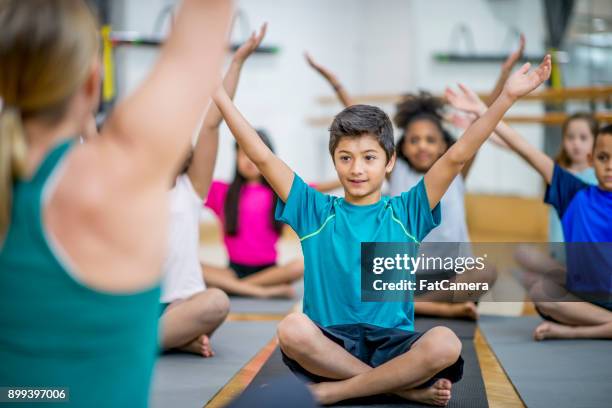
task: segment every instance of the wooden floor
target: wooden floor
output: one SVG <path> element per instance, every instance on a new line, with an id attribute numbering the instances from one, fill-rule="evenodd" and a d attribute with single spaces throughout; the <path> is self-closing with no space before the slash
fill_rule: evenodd
<path id="1" fill-rule="evenodd" d="M 499 363 L 479 329 L 476 330 L 474 341 L 475 347 L 482 372 L 490 408 L 504 408 L 525 407 Z M 220 408 L 225 406 L 245 389 L 272 353 L 277 345 L 277 339 L 272 339 L 251 361 L 246 364 L 206 406 L 208 408 Z M 263 320 L 280 320 L 282 315 L 268 315 L 246 314 L 234 315 L 230 314 L 229 320 L 248 320 L 252 321 Z M 533 304 L 526 302 L 523 308 L 523 314 L 528 315 L 534 314 Z"/>

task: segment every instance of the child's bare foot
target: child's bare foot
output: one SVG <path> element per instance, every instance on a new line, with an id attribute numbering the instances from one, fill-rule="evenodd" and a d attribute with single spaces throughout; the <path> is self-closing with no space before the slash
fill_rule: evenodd
<path id="1" fill-rule="evenodd" d="M 323 382 L 310 384 L 308 386 L 314 397 L 316 401 L 323 405 L 327 405 L 332 404 L 341 400 L 337 396 L 333 391 L 334 385 L 337 383 L 331 382 Z"/>
<path id="2" fill-rule="evenodd" d="M 564 339 L 573 338 L 573 327 L 559 324 L 551 322 L 543 322 L 535 329 L 534 334 L 534 340 L 541 341 L 547 339 Z"/>
<path id="3" fill-rule="evenodd" d="M 262 287 L 261 296 L 263 298 L 283 298 L 290 299 L 296 297 L 296 292 L 294 288 L 290 285 L 276 285 L 272 286 Z"/>
<path id="4" fill-rule="evenodd" d="M 405 399 L 430 405 L 439 406 L 446 406 L 451 398 L 451 391 L 452 383 L 446 379 L 439 379 L 431 387 L 420 389 L 413 389 L 397 392 L 395 394 Z"/>
<path id="5" fill-rule="evenodd" d="M 203 357 L 213 357 L 214 353 L 211 347 L 209 337 L 206 335 L 202 335 L 197 338 L 190 343 L 183 347 L 179 348 L 179 350 L 199 355 Z"/>
<path id="6" fill-rule="evenodd" d="M 476 303 L 469 301 L 466 302 L 458 303 L 439 303 L 438 315 L 442 317 L 457 318 L 467 318 L 475 321 L 478 317 L 478 313 Z"/>
<path id="7" fill-rule="evenodd" d="M 478 320 L 478 313 L 477 306 L 473 301 L 468 301 L 460 304 L 452 305 L 456 307 L 455 313 L 456 313 L 454 317 L 460 317 L 467 318 L 473 320 Z"/>
<path id="8" fill-rule="evenodd" d="M 202 339 L 202 353 L 203 357 L 213 357 L 215 354 L 211 346 L 209 336 L 203 334 L 200 338 Z"/>

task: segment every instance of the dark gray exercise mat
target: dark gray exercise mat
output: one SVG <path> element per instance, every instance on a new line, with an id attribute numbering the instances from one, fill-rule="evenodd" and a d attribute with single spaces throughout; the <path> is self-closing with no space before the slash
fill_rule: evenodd
<path id="1" fill-rule="evenodd" d="M 230 299 L 230 313 L 236 313 L 270 314 L 285 314 L 289 312 L 295 304 L 301 300 L 303 295 L 303 282 L 299 282 L 294 285 L 296 292 L 296 297 L 292 299 L 258 299 L 245 297 L 231 296 Z"/>
<path id="2" fill-rule="evenodd" d="M 542 320 L 538 317 L 503 317 L 483 316 L 479 323 L 480 329 L 498 360 L 526 406 L 533 408 L 545 407 L 570 408 L 607 407 L 611 406 L 612 376 L 612 340 L 550 340 L 539 342 L 533 340 L 533 331 Z"/>
<path id="3" fill-rule="evenodd" d="M 155 367 L 150 406 L 154 408 L 179 407 L 202 407 L 249 361 L 274 337 L 277 323 L 272 321 L 230 321 L 223 324 L 212 337 L 211 343 L 216 355 L 210 359 L 187 354 L 168 354 L 160 356 Z"/>
<path id="4" fill-rule="evenodd" d="M 453 319 L 449 319 L 433 317 L 415 317 L 415 331 L 419 332 L 423 332 L 436 326 L 444 326 L 449 328 L 461 339 L 472 339 L 474 336 L 476 328 L 476 322 L 471 320 Z"/>
<path id="5" fill-rule="evenodd" d="M 462 354 L 465 362 L 464 369 L 464 375 L 461 381 L 453 385 L 452 398 L 447 407 L 454 408 L 484 408 L 488 407 L 487 399 L 483 381 L 473 342 L 469 340 L 462 340 L 463 347 Z M 262 392 L 271 380 L 291 372 L 283 362 L 280 350 L 278 347 L 247 388 L 251 392 L 257 391 Z M 382 396 L 377 396 L 356 400 L 346 401 L 335 405 L 344 407 L 357 408 L 365 407 L 372 408 L 401 407 L 419 408 L 431 406 L 413 403 L 397 398 Z M 292 406 L 292 402 L 287 400 L 287 406 Z"/>

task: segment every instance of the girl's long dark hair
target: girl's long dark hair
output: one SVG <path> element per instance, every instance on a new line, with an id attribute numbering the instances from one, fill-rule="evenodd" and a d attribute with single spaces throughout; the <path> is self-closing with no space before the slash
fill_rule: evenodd
<path id="1" fill-rule="evenodd" d="M 225 222 L 225 233 L 230 236 L 237 235 L 239 228 L 239 218 L 238 214 L 240 203 L 240 195 L 242 187 L 247 181 L 240 173 L 238 169 L 237 160 L 236 163 L 234 178 L 229 187 L 224 204 Z M 272 207 L 269 217 L 272 226 L 275 231 L 280 234 L 283 227 L 283 223 L 275 220 L 275 209 L 278 197 L 265 179 L 261 176 L 261 184 L 268 188 L 273 192 L 274 196 L 273 200 L 274 204 Z M 264 143 L 273 151 L 274 150 L 270 140 L 266 132 L 260 129 L 256 131 Z M 234 149 L 238 150 L 238 145 L 236 144 Z"/>
<path id="2" fill-rule="evenodd" d="M 412 123 L 418 120 L 428 120 L 434 124 L 439 130 L 448 149 L 455 143 L 455 139 L 451 135 L 449 131 L 444 128 L 442 112 L 445 105 L 443 100 L 430 94 L 429 92 L 421 91 L 417 94 L 405 94 L 396 106 L 396 113 L 394 117 L 394 122 L 397 128 L 401 130 L 401 137 L 396 145 L 396 149 L 397 157 L 403 160 L 413 167 L 408 158 L 402 153 L 402 147 L 405 141 L 405 132 Z"/>

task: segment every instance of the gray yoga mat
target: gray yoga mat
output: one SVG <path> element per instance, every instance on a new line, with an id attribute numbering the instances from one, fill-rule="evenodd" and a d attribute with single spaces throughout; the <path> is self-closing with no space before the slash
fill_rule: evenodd
<path id="1" fill-rule="evenodd" d="M 215 332 L 211 340 L 215 355 L 211 358 L 204 358 L 193 355 L 176 353 L 163 355 L 158 359 L 155 370 L 151 395 L 150 406 L 154 408 L 179 407 L 202 407 L 249 361 L 274 337 L 277 323 L 268 321 L 230 321 L 225 323 Z"/>
<path id="2" fill-rule="evenodd" d="M 295 304 L 301 300 L 303 295 L 303 282 L 299 282 L 294 285 L 296 292 L 296 297 L 292 299 L 259 299 L 243 297 L 233 296 L 230 297 L 230 313 L 236 313 L 269 314 L 285 314 L 289 312 Z"/>
<path id="3" fill-rule="evenodd" d="M 612 340 L 549 340 L 541 342 L 534 341 L 532 335 L 534 329 L 542 320 L 538 317 L 503 317 L 483 316 L 479 323 L 480 328 L 495 355 L 526 406 L 533 408 L 545 407 L 570 408 L 609 407 L 611 399 L 610 394 L 612 390 Z"/>
<path id="4" fill-rule="evenodd" d="M 449 328 L 461 339 L 473 339 L 476 328 L 476 322 L 471 320 L 453 319 L 448 319 L 432 317 L 415 317 L 415 331 L 419 332 L 423 332 L 437 326 L 444 326 Z"/>
<path id="5" fill-rule="evenodd" d="M 463 347 L 462 354 L 464 361 L 464 374 L 462 380 L 453 385 L 453 396 L 447 407 L 454 408 L 484 408 L 488 407 L 485 389 L 473 342 L 469 340 L 462 340 Z M 257 393 L 264 392 L 269 383 L 275 379 L 291 373 L 282 360 L 280 349 L 277 348 L 244 392 Z M 377 396 L 342 402 L 336 406 L 355 408 L 360 408 L 364 407 L 373 408 L 402 407 L 418 408 L 431 406 L 408 402 L 399 398 L 383 396 Z M 286 406 L 292 406 L 292 401 L 287 401 Z"/>

